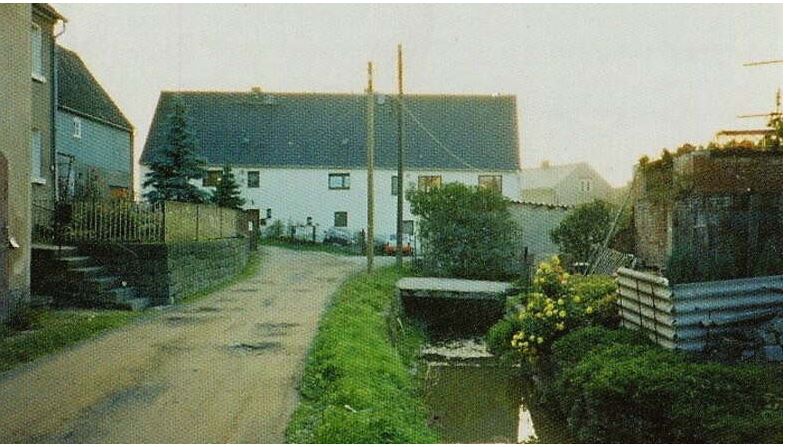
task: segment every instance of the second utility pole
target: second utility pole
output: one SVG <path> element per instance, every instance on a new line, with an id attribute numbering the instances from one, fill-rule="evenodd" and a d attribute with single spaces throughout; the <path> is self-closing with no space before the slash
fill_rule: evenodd
<path id="1" fill-rule="evenodd" d="M 367 150 L 367 239 L 366 243 L 367 267 L 368 273 L 372 272 L 374 257 L 374 181 L 373 177 L 374 165 L 374 146 L 375 142 L 374 109 L 373 72 L 372 62 L 368 62 L 368 84 L 367 93 L 366 126 L 367 136 L 366 140 Z"/>
<path id="2" fill-rule="evenodd" d="M 399 43 L 397 56 L 398 66 L 398 103 L 397 101 L 398 112 L 397 116 L 398 120 L 398 156 L 397 179 L 397 222 L 396 245 L 396 264 L 398 268 L 402 268 L 403 260 L 403 202 L 404 198 L 403 179 L 404 174 L 403 169 L 403 143 L 404 139 L 403 134 L 403 66 L 402 47 Z"/>

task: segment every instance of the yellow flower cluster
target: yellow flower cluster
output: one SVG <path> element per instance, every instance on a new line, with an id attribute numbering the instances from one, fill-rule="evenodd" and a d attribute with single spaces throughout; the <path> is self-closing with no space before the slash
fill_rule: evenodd
<path id="1" fill-rule="evenodd" d="M 540 345 L 544 343 L 544 338 L 541 336 L 529 335 L 529 337 L 522 331 L 518 331 L 513 337 L 511 344 L 513 347 L 519 349 L 523 354 L 531 356 L 537 355 L 537 345 Z"/>

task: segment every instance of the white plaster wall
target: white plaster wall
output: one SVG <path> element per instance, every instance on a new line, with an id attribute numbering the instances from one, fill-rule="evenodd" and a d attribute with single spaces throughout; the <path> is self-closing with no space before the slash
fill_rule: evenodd
<path id="1" fill-rule="evenodd" d="M 333 226 L 335 211 L 346 211 L 348 215 L 347 230 L 358 231 L 366 228 L 367 184 L 366 171 L 361 169 L 340 170 L 336 169 L 266 168 L 242 167 L 232 169 L 241 188 L 241 196 L 246 200 L 245 209 L 259 209 L 261 218 L 265 218 L 267 207 L 273 212 L 270 222 L 280 219 L 283 223 L 304 224 L 309 216 L 322 232 Z M 456 182 L 477 186 L 479 175 L 503 175 L 503 195 L 515 200 L 520 196 L 519 175 L 515 172 L 473 171 L 405 171 L 404 190 L 417 187 L 417 180 L 419 175 L 441 175 L 443 184 Z M 385 238 L 396 231 L 396 196 L 391 194 L 391 177 L 395 175 L 395 170 L 375 170 L 375 232 L 377 236 Z M 346 190 L 332 190 L 328 188 L 328 173 L 350 173 L 350 188 Z M 246 173 L 250 170 L 260 170 L 260 188 L 247 188 Z M 404 220 L 413 220 L 408 202 L 404 203 Z M 142 165 L 141 174 L 143 180 L 148 169 Z"/>

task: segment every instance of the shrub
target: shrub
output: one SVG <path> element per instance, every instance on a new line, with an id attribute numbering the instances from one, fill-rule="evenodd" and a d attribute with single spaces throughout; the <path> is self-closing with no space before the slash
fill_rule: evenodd
<path id="1" fill-rule="evenodd" d="M 554 347 L 554 357 L 561 367 L 547 394 L 547 399 L 565 415 L 569 427 L 579 442 L 595 443 L 756 442 L 780 442 L 782 435 L 782 420 L 781 405 L 782 384 L 778 368 L 747 364 L 730 366 L 713 363 L 697 363 L 686 355 L 665 350 L 644 341 L 628 331 L 607 331 L 587 327 L 560 340 Z"/>
<path id="2" fill-rule="evenodd" d="M 512 337 L 518 330 L 517 325 L 510 319 L 502 319 L 492 326 L 485 337 L 487 348 L 494 355 L 499 356 L 504 354 L 510 350 Z"/>
<path id="3" fill-rule="evenodd" d="M 612 219 L 612 206 L 606 202 L 597 199 L 590 203 L 580 205 L 570 212 L 551 233 L 551 238 L 553 242 L 559 245 L 561 253 L 578 262 L 584 262 L 588 261 L 592 252 L 592 244 L 599 244 L 603 242 L 609 230 Z"/>
<path id="4" fill-rule="evenodd" d="M 309 354 L 305 371 L 300 388 L 301 401 L 287 429 L 287 441 L 293 443 L 426 443 L 436 441 L 436 435 L 427 427 L 425 409 L 417 394 L 418 388 L 409 368 L 423 339 L 423 332 L 405 321 L 399 326 L 394 309 L 394 286 L 401 273 L 388 267 L 368 275 L 359 275 L 344 284 L 335 296 L 332 305 L 322 319 L 319 330 Z"/>
<path id="5" fill-rule="evenodd" d="M 536 272 L 532 291 L 515 296 L 508 303 L 508 311 L 504 320 L 508 323 L 497 323 L 488 334 L 489 347 L 499 354 L 504 350 L 514 350 L 533 363 L 545 352 L 549 352 L 553 342 L 572 330 L 591 325 L 616 326 L 618 319 L 615 306 L 614 283 L 611 278 L 598 276 L 579 279 L 574 279 L 562 268 L 559 259 L 555 257 L 549 262 L 540 264 Z M 513 332 L 507 347 L 501 341 L 501 336 Z"/>
<path id="6" fill-rule="evenodd" d="M 410 190 L 406 195 L 412 206 L 412 213 L 419 217 L 418 228 L 424 248 L 423 252 L 425 261 L 421 264 L 428 275 L 490 280 L 509 279 L 515 259 L 515 251 L 518 228 L 508 210 L 508 201 L 499 192 L 486 188 L 479 188 L 456 183 L 451 183 L 426 191 Z"/>

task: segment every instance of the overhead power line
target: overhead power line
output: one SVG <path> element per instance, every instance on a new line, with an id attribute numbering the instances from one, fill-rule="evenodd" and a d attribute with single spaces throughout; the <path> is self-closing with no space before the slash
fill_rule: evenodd
<path id="1" fill-rule="evenodd" d="M 413 112 L 409 110 L 406 106 L 403 106 L 403 109 L 415 122 L 441 149 L 460 163 L 469 169 L 476 170 L 476 168 L 459 156 L 452 151 L 438 138 L 415 116 Z"/>

